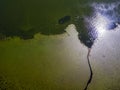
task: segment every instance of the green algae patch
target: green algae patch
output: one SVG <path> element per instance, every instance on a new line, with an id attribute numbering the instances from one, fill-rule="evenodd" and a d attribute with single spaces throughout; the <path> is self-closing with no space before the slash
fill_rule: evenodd
<path id="1" fill-rule="evenodd" d="M 40 33 L 46 35 L 52 35 L 61 34 L 65 32 L 65 28 L 68 27 L 66 26 L 72 23 L 74 24 L 74 20 L 75 16 L 82 16 L 88 13 L 89 13 L 89 9 L 88 5 L 85 4 L 87 3 L 82 4 L 77 0 L 60 0 L 62 1 L 57 0 L 53 0 L 49 1 L 50 0 L 45 1 L 33 0 L 14 0 L 10 1 L 6 0 L 2 1 L 0 1 L 0 13 L 1 11 L 0 18 L 0 39 L 4 39 L 6 37 L 12 37 L 17 36 L 23 39 L 32 39 L 33 37 L 36 33 Z M 67 23 L 66 21 L 64 24 L 59 24 L 61 18 L 66 17 L 64 16 L 68 16 L 68 18 L 66 18 Z M 87 2 L 86 0 L 85 2 Z M 63 23 L 63 21 L 61 22 Z M 65 18 L 64 19 L 65 21 Z"/>
<path id="2" fill-rule="evenodd" d="M 77 69 L 76 64 L 73 64 L 73 62 L 68 55 L 65 54 L 69 51 L 65 49 L 68 46 L 64 46 L 64 40 L 62 40 L 66 38 L 66 35 L 61 37 L 62 36 L 47 36 L 39 34 L 36 34 L 34 39 L 25 40 L 21 39 L 18 37 L 10 38 L 7 40 L 0 41 L 0 84 L 0 88 L 4 89 L 15 90 L 60 90 L 72 89 L 76 88 L 77 89 L 82 88 L 81 84 L 82 85 L 81 81 L 77 80 L 76 82 L 76 78 L 78 78 L 79 74 L 77 71 Z M 61 46 L 63 47 L 61 50 Z M 73 78 L 71 81 L 71 77 Z M 71 73 L 74 72 L 74 74 Z M 81 83 L 76 83 L 79 82 Z M 70 84 L 70 88 L 69 86 Z"/>

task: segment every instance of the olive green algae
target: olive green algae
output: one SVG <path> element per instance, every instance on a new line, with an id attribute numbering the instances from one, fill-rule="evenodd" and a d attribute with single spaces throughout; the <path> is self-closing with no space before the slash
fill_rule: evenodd
<path id="1" fill-rule="evenodd" d="M 88 71 L 87 70 L 84 59 L 86 58 L 84 54 L 81 58 L 82 52 L 80 56 L 78 52 L 79 52 L 80 48 L 72 48 L 74 44 L 82 48 L 84 46 L 80 45 L 79 41 L 76 35 L 76 40 L 72 37 L 67 36 L 66 34 L 61 36 L 47 36 L 39 35 L 39 34 L 35 36 L 35 39 L 27 40 L 23 40 L 17 37 L 9 40 L 3 41 L 0 42 L 0 75 L 2 79 L 1 80 L 2 82 L 6 82 L 9 84 L 1 84 L 0 88 L 5 88 L 11 90 L 38 90 L 64 90 L 68 89 L 71 90 L 78 89 L 82 89 L 84 86 L 84 82 L 86 81 L 85 76 L 86 78 L 85 74 L 88 75 L 87 72 L 84 72 L 85 70 Z M 71 39 L 75 43 L 71 44 Z M 83 63 L 82 62 L 80 66 L 80 61 L 84 62 Z M 85 47 L 83 50 L 87 51 L 86 50 Z"/>

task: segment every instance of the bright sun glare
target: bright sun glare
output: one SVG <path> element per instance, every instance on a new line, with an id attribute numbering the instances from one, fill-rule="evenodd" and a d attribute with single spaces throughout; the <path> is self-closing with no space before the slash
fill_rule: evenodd
<path id="1" fill-rule="evenodd" d="M 98 36 L 102 37 L 100 36 L 104 36 L 106 31 L 109 30 L 115 29 L 116 25 L 119 26 L 117 24 L 118 20 L 117 22 L 117 16 L 116 18 L 117 14 L 114 10 L 116 9 L 114 8 L 117 8 L 119 4 L 116 5 L 115 3 L 111 4 L 102 4 L 104 3 L 100 4 L 95 3 L 93 4 L 92 5 L 93 9 L 94 7 L 94 11 L 93 16 L 88 19 L 88 21 L 97 32 L 98 34 Z"/>
<path id="2" fill-rule="evenodd" d="M 103 36 L 103 34 L 104 34 L 106 30 L 105 31 L 108 20 L 104 17 L 98 13 L 96 14 L 96 18 L 94 18 L 93 23 L 94 21 L 94 25 L 98 33 L 98 35 Z"/>

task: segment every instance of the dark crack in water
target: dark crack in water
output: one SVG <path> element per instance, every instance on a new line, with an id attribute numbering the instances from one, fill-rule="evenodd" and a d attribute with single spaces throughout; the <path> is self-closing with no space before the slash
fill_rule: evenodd
<path id="1" fill-rule="evenodd" d="M 86 85 L 84 89 L 85 90 L 87 90 L 88 86 L 91 82 L 93 75 L 92 67 L 91 66 L 89 58 L 90 53 L 91 49 L 89 47 L 87 57 L 88 63 L 90 70 L 90 75 L 89 80 L 88 80 Z"/>
<path id="2" fill-rule="evenodd" d="M 0 24 L 0 39 L 3 39 L 10 36 L 11 37 L 18 36 L 23 39 L 30 39 L 35 37 L 33 36 L 37 33 L 41 33 L 47 35 L 52 34 L 52 35 L 56 34 L 60 34 L 66 32 L 62 29 L 65 28 L 70 22 L 71 24 L 70 19 L 74 25 L 75 23 L 76 28 L 78 32 L 78 37 L 81 43 L 83 43 L 88 49 L 88 51 L 87 58 L 90 71 L 90 75 L 85 87 L 84 90 L 87 90 L 92 80 L 93 76 L 92 65 L 91 67 L 89 56 L 90 58 L 90 53 L 92 48 L 94 44 L 96 39 L 101 35 L 103 35 L 104 31 L 107 30 L 113 30 L 118 27 L 118 26 L 120 23 L 120 12 L 118 7 L 120 7 L 119 3 L 92 3 L 91 5 L 86 7 L 87 6 L 81 8 L 80 12 L 78 13 L 73 14 L 73 16 L 70 12 L 71 15 L 67 16 L 67 15 L 60 18 L 60 16 L 56 19 L 55 17 L 55 22 L 52 22 L 51 19 L 49 20 L 46 20 L 47 16 L 49 19 L 50 18 L 53 16 L 51 13 L 51 17 L 49 17 L 47 14 L 44 18 L 41 16 L 40 21 L 41 22 L 48 22 L 47 24 L 42 23 L 30 22 L 29 15 L 28 19 L 25 19 L 26 25 L 26 27 L 24 27 L 23 23 L 13 23 L 13 26 L 11 23 L 10 25 L 5 23 L 6 24 Z M 23 15 L 20 15 L 19 20 L 17 16 L 16 19 L 18 22 L 22 22 L 21 19 L 22 18 L 28 18 L 25 16 L 23 11 Z M 60 5 L 60 10 L 56 10 L 59 12 L 62 9 Z M 49 11 L 54 9 L 52 7 L 50 10 Z M 42 15 L 40 14 L 42 13 L 38 13 L 38 15 Z M 33 15 L 35 19 L 37 17 Z M 20 26 L 18 25 L 17 27 L 17 24 L 21 24 Z M 40 26 L 45 26 L 44 28 Z M 80 13 L 82 13 L 81 15 L 78 14 Z M 67 4 L 68 5 L 67 8 L 70 6 Z M 55 13 L 58 14 L 59 16 L 59 13 Z M 51 26 L 48 25 L 51 24 Z M 72 1 L 71 4 L 72 6 Z M 66 8 L 66 10 L 65 13 L 67 10 Z M 46 13 L 48 12 L 43 12 Z M 36 12 L 35 15 L 37 14 Z M 23 28 L 18 28 L 21 27 Z M 75 11 L 77 12 L 77 10 Z M 79 15 L 75 15 L 77 14 Z M 72 17 L 74 16 L 74 18 Z M 33 25 L 31 24 L 33 23 Z M 77 4 L 77 1 L 76 2 Z M 24 20 L 23 21 L 24 23 Z"/>
<path id="3" fill-rule="evenodd" d="M 90 16 L 86 16 L 82 17 L 82 18 L 78 16 L 79 17 L 76 21 L 76 27 L 78 31 L 79 32 L 78 37 L 82 44 L 83 43 L 87 48 L 88 46 L 88 51 L 87 58 L 90 71 L 90 75 L 86 85 L 84 89 L 85 90 L 87 90 L 90 83 L 91 83 L 93 76 L 92 66 L 91 66 L 89 58 L 92 47 L 93 46 L 96 39 L 100 37 L 99 36 L 103 35 L 104 31 L 107 30 L 113 30 L 118 27 L 118 26 L 120 22 L 120 17 L 118 12 L 116 11 L 120 11 L 118 9 L 119 3 L 108 3 L 110 4 L 104 3 L 94 3 L 90 6 L 93 8 L 93 12 Z M 82 29 L 84 30 L 81 30 Z"/>

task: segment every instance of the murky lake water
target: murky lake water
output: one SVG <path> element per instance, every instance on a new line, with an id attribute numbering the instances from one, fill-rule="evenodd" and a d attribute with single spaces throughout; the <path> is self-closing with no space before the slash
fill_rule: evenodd
<path id="1" fill-rule="evenodd" d="M 35 39 L 26 41 L 17 39 L 12 39 L 8 41 L 4 41 L 0 42 L 0 48 L 1 54 L 0 61 L 1 59 L 0 68 L 1 77 L 4 77 L 6 81 L 8 86 L 11 90 L 15 89 L 16 90 L 20 89 L 21 90 L 28 90 L 29 88 L 33 90 L 37 89 L 38 90 L 59 90 L 63 89 L 64 90 L 68 89 L 71 90 L 78 89 L 82 89 L 84 86 L 85 81 L 83 80 L 87 80 L 86 78 L 89 73 L 86 59 L 86 53 L 84 53 L 88 50 L 82 45 L 80 45 L 79 40 L 78 40 L 76 35 L 72 37 L 73 36 L 70 37 L 65 34 L 66 35 L 58 36 L 48 36 L 50 37 L 44 36 L 36 37 Z M 6 85 L 2 84 L 1 84 L 4 89 Z M 11 87 L 11 84 L 15 85 Z M 81 61 L 83 63 L 80 65 Z M 9 84 L 10 81 L 10 86 Z"/>
<path id="2" fill-rule="evenodd" d="M 119 9 L 111 15 L 111 14 L 105 12 L 104 8 L 109 8 L 104 6 L 107 3 L 113 2 L 113 4 L 107 5 L 111 8 L 114 3 L 116 7 L 119 2 L 115 3 L 118 0 L 103 0 L 103 3 L 101 0 L 93 1 L 83 0 L 85 1 L 75 0 L 55 0 L 49 1 L 29 0 L 20 0 L 16 1 L 14 0 L 10 1 L 6 0 L 1 0 L 0 7 L 0 38 L 7 37 L 9 37 L 5 40 L 1 40 L 0 43 L 0 90 L 83 90 L 89 77 L 90 73 L 86 56 L 87 56 L 88 51 L 86 46 L 79 41 L 78 35 L 82 30 L 76 30 L 75 24 L 76 24 L 74 19 L 78 18 L 83 19 L 83 16 L 87 22 L 92 26 L 89 28 L 95 28 L 93 29 L 98 30 L 99 36 L 95 37 L 94 43 L 90 55 L 90 60 L 93 71 L 94 72 L 92 81 L 89 86 L 87 90 L 120 90 L 120 75 L 119 77 L 120 71 L 119 67 L 120 65 L 120 44 L 119 40 L 120 36 L 120 28 L 118 20 L 120 13 Z M 58 21 L 65 16 L 70 16 L 72 19 L 64 24 L 59 24 Z M 100 8 L 95 9 L 95 5 L 102 7 L 99 5 L 103 5 L 103 13 L 102 14 L 98 12 Z M 94 11 L 89 7 L 93 5 L 94 7 L 95 15 L 90 13 Z M 83 28 L 81 21 L 80 21 L 78 29 Z M 33 39 L 23 40 L 28 38 L 32 38 Z M 68 33 L 64 33 L 66 28 L 67 26 L 66 32 Z M 106 28 L 111 30 L 103 30 Z M 120 6 L 118 4 L 118 9 Z M 111 27 L 106 26 L 110 25 Z M 43 34 L 39 34 L 39 32 Z"/>

